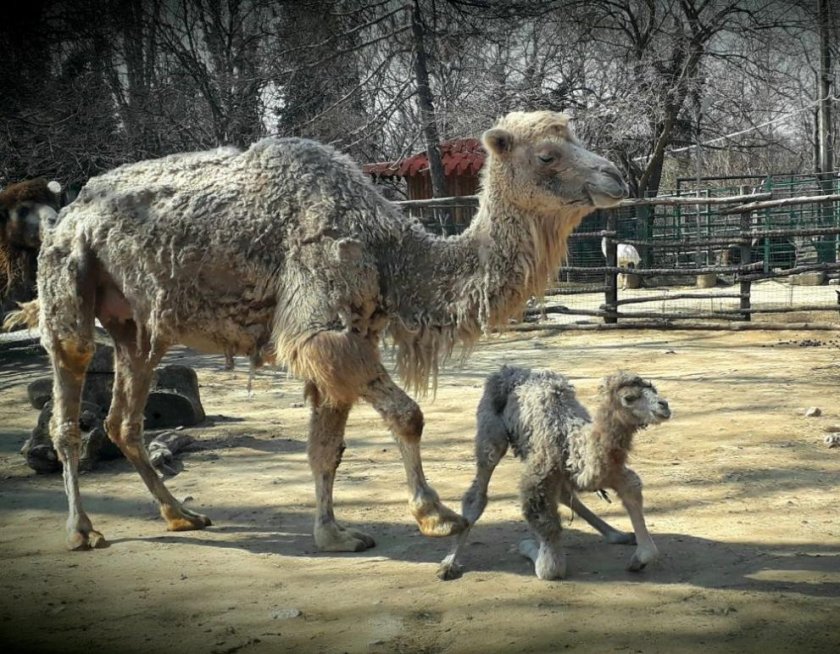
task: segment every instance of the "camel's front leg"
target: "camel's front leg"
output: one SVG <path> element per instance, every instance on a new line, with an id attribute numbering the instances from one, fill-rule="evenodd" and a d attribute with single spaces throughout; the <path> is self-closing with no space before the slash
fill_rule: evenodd
<path id="1" fill-rule="evenodd" d="M 487 504 L 487 490 L 494 466 L 489 468 L 483 467 L 479 464 L 476 477 L 462 500 L 462 512 L 467 525 L 457 536 L 450 552 L 440 563 L 437 573 L 438 578 L 445 581 L 456 579 L 462 576 L 463 570 L 459 558 L 466 544 L 471 528 L 477 521 L 483 512 Z"/>
<path id="2" fill-rule="evenodd" d="M 322 404 L 318 405 L 315 399 L 312 407 L 308 447 L 308 455 L 315 482 L 316 494 L 316 515 L 314 529 L 314 537 L 317 547 L 323 551 L 362 551 L 376 545 L 371 537 L 361 532 L 343 528 L 336 522 L 333 507 L 333 491 L 335 476 L 344 448 L 344 431 L 351 405 L 330 406 Z"/>
<path id="3" fill-rule="evenodd" d="M 393 382 L 383 369 L 379 377 L 368 385 L 362 395 L 384 419 L 394 434 L 401 453 L 406 472 L 410 496 L 409 501 L 410 509 L 424 535 L 437 537 L 448 536 L 461 532 L 466 526 L 466 521 L 456 513 L 442 504 L 433 488 L 429 486 L 424 475 L 420 451 L 420 443 L 423 427 L 423 416 L 417 404 Z"/>
<path id="4" fill-rule="evenodd" d="M 120 449 L 123 454 L 133 465 L 151 493 L 158 502 L 161 516 L 166 520 L 168 531 L 181 531 L 201 529 L 212 524 L 207 516 L 187 509 L 172 494 L 165 485 L 152 465 L 143 440 L 143 415 L 155 367 L 162 357 L 165 349 L 150 355 L 150 345 L 142 349 L 136 347 L 137 340 L 133 332 L 117 332 L 112 325 L 108 325 L 115 342 L 114 356 L 115 372 L 112 403 L 105 423 L 108 436 Z"/>
<path id="5" fill-rule="evenodd" d="M 642 484 L 641 479 L 633 470 L 626 468 L 622 472 L 614 486 L 628 513 L 636 536 L 637 547 L 627 567 L 631 571 L 638 571 L 642 569 L 649 563 L 658 557 L 658 550 L 649 533 L 645 521 L 643 511 Z"/>
<path id="6" fill-rule="evenodd" d="M 494 412 L 484 412 L 480 409 L 475 451 L 476 459 L 476 477 L 462 499 L 462 514 L 468 526 L 459 534 L 449 554 L 441 561 L 437 575 L 441 580 L 450 580 L 459 578 L 464 570 L 459 562 L 459 557 L 466 543 L 471 527 L 475 525 L 486 507 L 488 499 L 488 488 L 491 477 L 496 467 L 508 449 L 508 440 L 506 431 L 502 422 Z"/>

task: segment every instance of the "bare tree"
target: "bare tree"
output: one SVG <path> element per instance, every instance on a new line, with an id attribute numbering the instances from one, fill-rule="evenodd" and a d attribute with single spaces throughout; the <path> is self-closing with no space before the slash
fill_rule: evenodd
<path id="1" fill-rule="evenodd" d="M 427 62 L 426 42 L 428 38 L 421 11 L 419 0 L 414 0 L 413 9 L 411 16 L 412 32 L 414 43 L 414 68 L 419 111 L 426 147 L 426 153 L 429 163 L 432 192 L 434 197 L 442 197 L 446 195 L 445 186 L 445 177 L 439 147 L 440 139 L 438 133 L 434 104 L 430 83 Z"/>
<path id="2" fill-rule="evenodd" d="M 5 91 L 0 110 L 0 183 L 47 173 L 74 182 L 126 161 L 225 144 L 247 145 L 264 134 L 302 135 L 330 143 L 363 161 L 396 159 L 421 149 L 429 151 L 436 195 L 443 194 L 442 173 L 436 155 L 440 140 L 477 134 L 499 115 L 515 109 L 552 109 L 573 113 L 582 138 L 622 163 L 636 195 L 652 194 L 681 175 L 690 173 L 811 170 L 816 150 L 815 109 L 821 94 L 816 83 L 820 62 L 818 29 L 824 27 L 830 63 L 838 60 L 836 15 L 820 18 L 815 0 L 411 0 L 223 0 L 75 0 L 37 0 L 16 4 L 0 25 L 0 79 Z M 839 111 L 827 123 L 836 149 Z M 836 66 L 829 66 L 822 79 L 836 80 Z"/>
<path id="3" fill-rule="evenodd" d="M 79 182 L 121 162 L 123 144 L 103 70 L 99 63 L 102 50 L 86 33 L 72 29 L 71 15 L 62 4 L 36 1 L 16 4 L 6 9 L 4 19 L 0 24 L 0 85 L 3 89 L 3 99 L 0 108 L 0 185 L 26 178 L 44 176 L 58 178 L 65 184 Z"/>

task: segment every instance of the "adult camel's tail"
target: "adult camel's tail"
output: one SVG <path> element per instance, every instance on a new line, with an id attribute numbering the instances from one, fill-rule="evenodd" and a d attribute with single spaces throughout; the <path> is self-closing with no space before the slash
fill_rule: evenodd
<path id="1" fill-rule="evenodd" d="M 8 313 L 3 322 L 2 327 L 4 331 L 9 331 L 17 327 L 27 327 L 31 329 L 37 328 L 39 324 L 40 303 L 38 299 L 18 304 L 19 309 Z"/>

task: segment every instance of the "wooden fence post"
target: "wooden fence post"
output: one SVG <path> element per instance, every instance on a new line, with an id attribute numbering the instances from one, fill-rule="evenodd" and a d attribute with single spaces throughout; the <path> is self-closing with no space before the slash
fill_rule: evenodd
<path id="1" fill-rule="evenodd" d="M 645 245 L 639 247 L 643 267 L 648 268 L 654 267 L 652 254 L 652 250 L 649 243 L 653 237 L 654 210 L 652 206 L 643 206 L 637 207 L 636 232 L 637 237 L 649 242 Z M 641 226 L 642 233 L 639 235 L 639 226 Z"/>
<path id="2" fill-rule="evenodd" d="M 740 283 L 740 308 L 742 311 L 742 320 L 747 321 L 751 321 L 751 301 L 750 297 L 751 289 L 751 281 L 743 278 L 746 271 L 745 267 L 751 263 L 751 251 L 752 247 L 750 231 L 751 231 L 751 220 L 749 210 L 739 214 L 740 218 L 740 264 L 741 268 L 738 274 L 741 278 Z"/>
<path id="3" fill-rule="evenodd" d="M 607 271 L 605 274 L 605 308 L 607 312 L 613 312 L 617 311 L 617 273 L 613 271 Z M 617 265 L 617 237 L 610 236 L 606 236 L 606 250 L 605 255 L 607 268 L 615 268 Z M 616 234 L 616 211 L 612 210 L 607 210 L 607 231 L 613 234 Z M 608 324 L 618 323 L 618 318 L 614 316 L 604 316 L 604 322 Z"/>

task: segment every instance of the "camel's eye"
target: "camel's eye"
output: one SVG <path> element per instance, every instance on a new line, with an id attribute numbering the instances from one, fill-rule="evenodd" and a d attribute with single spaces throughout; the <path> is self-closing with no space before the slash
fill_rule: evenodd
<path id="1" fill-rule="evenodd" d="M 639 400 L 641 396 L 637 394 L 631 394 L 625 396 L 625 401 L 629 403 L 631 403 L 635 402 Z"/>
<path id="2" fill-rule="evenodd" d="M 540 162 L 544 164 L 549 164 L 553 162 L 555 158 L 553 155 L 545 153 L 541 153 L 536 156 Z"/>
<path id="3" fill-rule="evenodd" d="M 25 219 L 29 212 L 30 211 L 28 206 L 24 205 L 19 207 L 18 207 L 17 211 L 16 211 L 18 219 Z"/>

